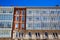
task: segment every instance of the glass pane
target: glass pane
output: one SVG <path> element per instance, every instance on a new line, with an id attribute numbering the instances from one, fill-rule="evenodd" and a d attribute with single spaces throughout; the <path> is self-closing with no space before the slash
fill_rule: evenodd
<path id="1" fill-rule="evenodd" d="M 16 20 L 18 21 L 19 20 L 19 16 L 16 16 Z"/>
<path id="2" fill-rule="evenodd" d="M 17 9 L 16 14 L 20 14 L 20 10 L 18 10 Z"/>
<path id="3" fill-rule="evenodd" d="M 0 16 L 0 20 L 12 20 L 13 16 L 14 15 L 7 15 L 1 14 Z"/>
<path id="4" fill-rule="evenodd" d="M 22 24 L 22 28 L 24 28 L 24 24 Z"/>
<path id="5" fill-rule="evenodd" d="M 15 27 L 18 28 L 18 24 L 15 24 Z"/>
<path id="6" fill-rule="evenodd" d="M 36 21 L 39 21 L 39 16 L 34 16 L 34 20 Z"/>
<path id="7" fill-rule="evenodd" d="M 26 14 L 25 13 L 25 10 L 22 10 L 22 15 Z"/>
<path id="8" fill-rule="evenodd" d="M 11 22 L 0 22 L 0 27 L 5 28 L 11 28 Z"/>
<path id="9" fill-rule="evenodd" d="M 3 13 L 6 13 L 6 10 L 3 10 Z"/>
<path id="10" fill-rule="evenodd" d="M 3 28 L 4 27 L 4 23 L 2 22 L 0 22 L 0 28 Z"/>
<path id="11" fill-rule="evenodd" d="M 22 15 L 22 21 L 26 20 L 25 19 L 24 15 L 23 17 Z"/>
<path id="12" fill-rule="evenodd" d="M 27 17 L 27 21 L 33 21 L 33 17 L 31 16 L 27 16 L 26 19 Z"/>
<path id="13" fill-rule="evenodd" d="M 33 13 L 31 12 L 33 11 L 29 10 L 29 14 Z"/>

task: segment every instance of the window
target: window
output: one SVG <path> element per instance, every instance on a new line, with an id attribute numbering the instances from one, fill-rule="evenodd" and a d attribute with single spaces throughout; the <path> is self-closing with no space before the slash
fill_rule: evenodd
<path id="1" fill-rule="evenodd" d="M 26 25 L 26 29 L 32 30 L 33 28 L 33 23 L 27 23 Z"/>
<path id="2" fill-rule="evenodd" d="M 39 16 L 34 16 L 34 20 L 36 21 L 39 21 Z"/>
<path id="3" fill-rule="evenodd" d="M 28 11 L 30 15 L 32 12 L 31 10 Z"/>
<path id="4" fill-rule="evenodd" d="M 60 16 L 58 16 L 59 22 L 60 20 Z"/>
<path id="5" fill-rule="evenodd" d="M 50 23 L 47 23 L 43 22 L 41 24 L 41 29 L 45 30 L 49 30 L 50 26 L 51 28 Z"/>
<path id="6" fill-rule="evenodd" d="M 58 14 L 60 14 L 60 11 L 58 11 Z"/>
<path id="7" fill-rule="evenodd" d="M 3 10 L 3 13 L 6 13 L 6 10 Z"/>
<path id="8" fill-rule="evenodd" d="M 15 27 L 18 28 L 18 24 L 19 23 L 15 24 Z"/>
<path id="9" fill-rule="evenodd" d="M 50 23 L 50 25 L 51 29 L 52 29 L 56 30 L 57 26 L 57 23 Z"/>
<path id="10" fill-rule="evenodd" d="M 51 11 L 51 14 L 54 14 L 54 11 Z"/>
<path id="11" fill-rule="evenodd" d="M 3 28 L 4 27 L 4 23 L 0 22 L 0 28 Z"/>
<path id="12" fill-rule="evenodd" d="M 13 10 L 12 10 L 10 11 L 9 12 L 9 13 L 13 13 Z"/>
<path id="13" fill-rule="evenodd" d="M 5 28 L 11 28 L 11 22 L 5 22 L 4 25 Z"/>
<path id="14" fill-rule="evenodd" d="M 10 23 L 9 23 L 7 25 L 10 29 L 12 24 Z"/>
<path id="15" fill-rule="evenodd" d="M 36 13 L 39 14 L 39 10 L 36 10 Z"/>
<path id="16" fill-rule="evenodd" d="M 28 27 L 32 27 L 32 23 L 28 23 Z"/>
<path id="17" fill-rule="evenodd" d="M 13 12 L 13 8 L 0 8 L 0 12 L 3 13 L 12 13 Z"/>
<path id="18" fill-rule="evenodd" d="M 0 22 L 0 27 L 3 28 L 11 28 L 11 22 Z"/>
<path id="19" fill-rule="evenodd" d="M 44 13 L 46 13 L 46 11 L 41 11 Z"/>
<path id="20" fill-rule="evenodd" d="M 41 26 L 40 23 L 34 23 L 33 25 L 34 29 L 40 29 Z"/>
<path id="21" fill-rule="evenodd" d="M 31 19 L 33 18 L 29 17 L 29 21 L 33 20 Z"/>
<path id="22" fill-rule="evenodd" d="M 19 16 L 16 16 L 16 20 L 18 21 L 19 20 Z"/>
<path id="23" fill-rule="evenodd" d="M 16 14 L 20 14 L 20 10 L 18 10 L 17 9 Z"/>
<path id="24" fill-rule="evenodd" d="M 53 17 L 51 17 L 51 20 L 54 21 L 56 19 Z"/>
<path id="25" fill-rule="evenodd" d="M 32 33 L 30 32 L 28 33 L 29 37 L 32 37 Z"/>
<path id="26" fill-rule="evenodd" d="M 22 24 L 22 28 L 24 28 L 24 24 Z"/>
<path id="27" fill-rule="evenodd" d="M 26 20 L 25 19 L 24 15 L 23 17 L 22 15 L 22 21 Z"/>
<path id="28" fill-rule="evenodd" d="M 25 15 L 25 10 L 22 10 L 22 15 Z"/>
<path id="29" fill-rule="evenodd" d="M 11 34 L 9 30 L 3 30 L 1 31 L 0 29 L 0 37 L 11 37 Z"/>
<path id="30" fill-rule="evenodd" d="M 31 16 L 27 16 L 27 21 L 33 21 L 33 17 Z"/>
<path id="31" fill-rule="evenodd" d="M 42 14 L 48 13 L 45 11 L 41 11 Z"/>
<path id="32" fill-rule="evenodd" d="M 0 20 L 12 20 L 13 19 L 13 15 L 9 15 L 1 14 L 0 16 Z"/>
<path id="33" fill-rule="evenodd" d="M 58 16 L 54 16 L 52 17 L 51 18 L 52 21 L 56 21 L 60 18 Z"/>
<path id="34" fill-rule="evenodd" d="M 53 11 L 52 9 L 51 14 L 55 14 L 56 13 L 57 14 L 59 12 L 55 11 Z"/>

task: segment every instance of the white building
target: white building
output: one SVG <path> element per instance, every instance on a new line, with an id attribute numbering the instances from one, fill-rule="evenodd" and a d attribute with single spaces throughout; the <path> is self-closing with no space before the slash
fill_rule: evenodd
<path id="1" fill-rule="evenodd" d="M 14 8 L 12 7 L 0 7 L 0 38 L 11 38 L 12 26 L 13 22 L 13 18 Z"/>

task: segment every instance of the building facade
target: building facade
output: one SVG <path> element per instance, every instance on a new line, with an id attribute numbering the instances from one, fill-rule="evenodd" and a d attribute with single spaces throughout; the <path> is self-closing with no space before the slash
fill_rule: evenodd
<path id="1" fill-rule="evenodd" d="M 13 28 L 13 39 L 15 39 L 15 40 L 60 40 L 60 7 L 25 7 L 24 13 L 25 13 L 25 22 L 26 24 L 24 24 L 24 27 L 22 26 L 22 24 L 20 23 L 21 21 L 19 21 L 20 24 L 17 26 L 18 27 L 18 29 L 15 28 L 16 27 L 16 25 L 14 26 L 14 28 Z M 17 9 L 19 9 L 21 11 L 19 12 L 20 14 L 19 15 L 24 14 L 22 13 L 21 9 L 23 9 L 23 8 L 19 8 L 18 6 Z M 23 30 L 22 27 L 25 29 Z M 14 11 L 16 13 L 16 11 Z M 21 20 L 22 17 L 20 19 Z M 16 20 L 16 18 L 14 20 Z M 13 9 L 16 10 L 16 9 Z M 17 16 L 17 15 L 16 15 Z M 15 17 L 15 16 L 14 16 Z M 20 26 L 19 26 L 20 25 Z M 25 27 L 25 28 L 24 27 Z"/>
<path id="2" fill-rule="evenodd" d="M 7 40 L 11 38 L 12 29 L 13 21 L 13 16 L 14 8 L 12 7 L 0 7 L 0 40 L 4 40 L 2 39 Z M 7 39 L 4 39 L 5 38 Z"/>
<path id="3" fill-rule="evenodd" d="M 60 6 L 55 6 L 57 7 L 0 7 L 0 36 L 1 34 L 0 38 L 10 38 L 12 40 L 60 40 Z"/>

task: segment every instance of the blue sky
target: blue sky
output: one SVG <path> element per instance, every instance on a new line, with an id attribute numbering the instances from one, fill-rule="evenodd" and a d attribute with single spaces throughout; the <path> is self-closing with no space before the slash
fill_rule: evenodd
<path id="1" fill-rule="evenodd" d="M 60 6 L 60 0 L 0 0 L 0 5 L 3 6 L 12 6 L 10 5 L 17 6 L 56 6 L 54 5 L 59 4 Z"/>

